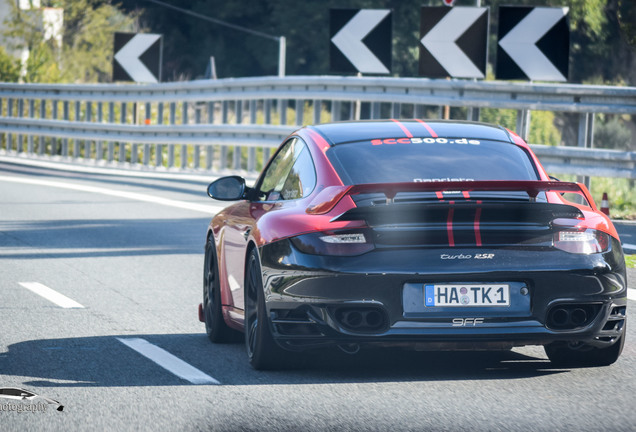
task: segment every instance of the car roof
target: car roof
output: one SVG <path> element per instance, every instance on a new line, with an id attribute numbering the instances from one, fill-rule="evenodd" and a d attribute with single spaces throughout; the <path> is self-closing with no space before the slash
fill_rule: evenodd
<path id="1" fill-rule="evenodd" d="M 367 120 L 363 121 L 350 121 L 321 124 L 309 127 L 322 135 L 331 146 L 336 145 L 367 140 L 409 137 L 426 137 L 462 138 L 501 141 L 512 143 L 513 140 L 505 128 L 488 124 L 464 121 L 425 120 Z"/>

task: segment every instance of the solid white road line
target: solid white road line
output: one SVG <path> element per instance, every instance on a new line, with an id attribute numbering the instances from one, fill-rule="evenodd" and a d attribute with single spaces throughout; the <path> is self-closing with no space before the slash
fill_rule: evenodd
<path id="1" fill-rule="evenodd" d="M 629 300 L 633 300 L 636 301 L 636 289 L 628 289 L 627 292 L 627 297 Z"/>
<path id="2" fill-rule="evenodd" d="M 41 296 L 63 308 L 84 308 L 84 306 L 73 300 L 42 284 L 37 282 L 20 282 L 19 284 L 25 288 Z"/>
<path id="3" fill-rule="evenodd" d="M 172 173 L 168 171 L 149 171 L 137 170 L 134 168 L 121 168 L 93 165 L 88 165 L 76 164 L 59 160 L 33 159 L 39 157 L 35 155 L 29 155 L 28 158 L 21 156 L 8 156 L 5 151 L 0 150 L 0 162 L 6 162 L 10 163 L 43 168 L 52 169 L 59 171 L 75 172 L 119 176 L 145 178 L 185 180 L 195 180 L 211 182 L 219 177 L 218 176 L 208 175 L 194 175 L 190 173 Z"/>
<path id="4" fill-rule="evenodd" d="M 623 243 L 622 245 L 623 249 L 631 249 L 636 250 L 636 245 L 634 244 Z"/>
<path id="5" fill-rule="evenodd" d="M 144 356 L 175 375 L 194 384 L 220 384 L 219 381 L 192 366 L 168 352 L 157 346 L 152 344 L 145 340 L 140 338 L 116 338 L 122 343 Z"/>
<path id="6" fill-rule="evenodd" d="M 162 205 L 201 212 L 210 215 L 217 213 L 223 209 L 223 207 L 217 206 L 205 205 L 183 201 L 174 200 L 151 195 L 116 190 L 92 186 L 67 183 L 56 181 L 7 176 L 0 176 L 0 181 L 46 186 L 106 195 Z"/>

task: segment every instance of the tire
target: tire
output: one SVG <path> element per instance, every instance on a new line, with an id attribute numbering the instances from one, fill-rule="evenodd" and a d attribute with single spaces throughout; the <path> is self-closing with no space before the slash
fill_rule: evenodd
<path id="1" fill-rule="evenodd" d="M 583 344 L 573 349 L 566 344 L 562 343 L 554 343 L 543 346 L 548 357 L 553 364 L 563 367 L 591 367 L 608 366 L 616 362 L 622 352 L 626 333 L 626 328 L 619 339 L 611 346 L 604 348 L 598 348 Z"/>
<path id="2" fill-rule="evenodd" d="M 203 305 L 205 328 L 209 339 L 214 343 L 221 343 L 231 341 L 235 332 L 227 326 L 223 318 L 218 273 L 218 266 L 216 257 L 214 241 L 211 235 L 207 241 L 205 249 L 203 288 Z"/>
<path id="3" fill-rule="evenodd" d="M 257 252 L 254 248 L 247 256 L 244 290 L 245 310 L 245 346 L 250 365 L 257 370 L 271 370 L 280 369 L 285 366 L 283 361 L 286 353 L 274 340 L 270 328 L 266 311 L 263 288 L 261 268 Z"/>

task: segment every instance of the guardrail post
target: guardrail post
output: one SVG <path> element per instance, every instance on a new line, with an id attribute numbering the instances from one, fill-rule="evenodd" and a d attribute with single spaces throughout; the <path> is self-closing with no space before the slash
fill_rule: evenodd
<path id="1" fill-rule="evenodd" d="M 44 155 L 46 150 L 46 139 L 44 135 L 40 135 L 39 138 L 38 154 L 40 155 Z M 46 117 L 46 100 L 41 98 L 40 103 L 40 109 L 39 118 L 41 119 L 45 119 Z"/>
<path id="2" fill-rule="evenodd" d="M 133 140 L 130 144 L 131 149 L 130 156 L 130 165 L 135 165 L 139 162 L 138 153 L 138 143 Z M 135 101 L 132 105 L 132 125 L 137 126 L 139 122 L 139 114 L 138 110 L 140 109 L 140 104 Z"/>
<path id="3" fill-rule="evenodd" d="M 80 157 L 80 149 L 81 141 L 77 139 L 73 139 L 73 158 L 75 158 L 76 159 Z M 74 108 L 75 114 L 74 112 L 75 121 L 78 122 L 81 120 L 81 112 L 80 101 L 75 101 Z"/>
<path id="4" fill-rule="evenodd" d="M 193 159 L 194 169 L 200 169 L 200 145 L 196 143 L 193 147 Z M 201 124 L 201 106 L 198 102 L 194 104 L 195 112 L 195 124 Z"/>
<path id="5" fill-rule="evenodd" d="M 29 155 L 33 154 L 34 150 L 34 137 L 33 135 L 29 135 L 27 139 L 27 152 Z M 35 100 L 30 98 L 29 102 L 28 111 L 28 115 L 31 120 L 35 117 Z"/>
<path id="6" fill-rule="evenodd" d="M 579 116 L 579 121 L 578 136 L 577 143 L 578 147 L 587 148 L 593 148 L 593 137 L 594 117 L 594 113 L 580 113 Z M 591 186 L 591 180 L 589 176 L 577 176 L 577 181 L 585 184 L 585 185 L 589 190 Z"/>
<path id="7" fill-rule="evenodd" d="M 163 150 L 164 146 L 159 143 L 156 144 L 155 159 L 155 167 L 158 168 L 163 166 Z M 157 108 L 157 125 L 163 125 L 164 106 L 162 102 L 159 102 Z"/>
<path id="8" fill-rule="evenodd" d="M 13 117 L 13 106 L 14 102 L 12 98 L 8 98 L 7 105 L 7 117 Z M 7 151 L 10 152 L 13 150 L 13 134 L 8 132 L 7 137 Z"/>
<path id="9" fill-rule="evenodd" d="M 266 99 L 264 102 L 264 123 L 267 124 L 271 124 L 271 106 L 272 102 L 271 99 Z"/>
<path id="10" fill-rule="evenodd" d="M 334 122 L 339 121 L 340 119 L 341 102 L 336 100 L 331 101 L 331 121 Z"/>
<path id="11" fill-rule="evenodd" d="M 371 103 L 370 104 L 370 110 L 369 115 L 370 119 L 379 119 L 381 116 L 381 103 L 379 102 L 373 102 Z"/>
<path id="12" fill-rule="evenodd" d="M 221 117 L 222 115 L 221 122 L 223 124 L 228 124 L 229 110 L 229 102 L 224 100 L 221 104 Z M 220 169 L 223 170 L 227 167 L 228 147 L 224 145 L 221 146 L 220 163 Z"/>
<path id="13" fill-rule="evenodd" d="M 215 102 L 211 102 L 213 101 L 207 103 L 207 108 L 208 122 L 209 124 L 213 124 L 214 123 L 215 115 Z"/>
<path id="14" fill-rule="evenodd" d="M 118 162 L 121 164 L 126 162 L 126 146 L 125 142 L 119 141 L 119 153 Z M 120 116 L 120 124 L 126 124 L 127 120 L 127 106 L 126 102 L 122 102 L 120 108 L 121 111 Z"/>
<path id="15" fill-rule="evenodd" d="M 242 147 L 238 144 L 234 146 L 233 159 L 233 170 L 240 170 L 241 168 L 242 151 Z M 242 123 L 242 116 L 243 108 L 242 110 L 243 101 L 240 100 L 235 102 L 236 120 L 237 125 Z"/>
<path id="16" fill-rule="evenodd" d="M 62 143 L 62 152 L 61 156 L 65 158 L 68 158 L 69 154 L 69 148 L 68 146 L 69 142 L 68 138 L 63 138 Z M 64 102 L 63 100 L 63 120 L 68 121 L 69 121 L 70 117 L 69 106 L 69 101 L 65 100 Z"/>
<path id="17" fill-rule="evenodd" d="M 518 110 L 517 112 L 516 133 L 527 142 L 528 138 L 531 116 L 531 110 Z"/>
<path id="18" fill-rule="evenodd" d="M 242 100 L 239 100 L 235 101 L 235 106 L 236 124 L 242 124 L 243 122 L 243 102 Z"/>
<path id="19" fill-rule="evenodd" d="M 247 171 L 251 172 L 255 171 L 256 167 L 256 147 L 249 147 L 248 152 Z M 249 102 L 250 124 L 252 125 L 256 124 L 257 116 L 257 111 L 256 107 L 257 105 L 256 100 L 251 99 Z M 282 112 L 286 110 L 283 108 Z M 283 101 L 279 101 L 280 104 Z"/>
<path id="20" fill-rule="evenodd" d="M 296 118 L 296 125 L 300 126 L 303 124 L 304 106 L 304 100 L 298 99 L 300 100 L 296 100 L 295 114 Z"/>
<path id="21" fill-rule="evenodd" d="M 168 158 L 167 167 L 170 168 L 174 167 L 175 161 L 175 144 L 172 143 L 168 145 Z M 176 103 L 171 101 L 169 108 L 169 117 L 170 125 L 176 125 Z"/>
<path id="22" fill-rule="evenodd" d="M 414 118 L 423 119 L 425 116 L 425 108 L 423 105 L 417 104 L 414 107 Z"/>
<path id="23" fill-rule="evenodd" d="M 480 108 L 476 107 L 469 107 L 467 110 L 467 120 L 469 121 L 473 121 L 477 122 L 480 121 Z"/>
<path id="24" fill-rule="evenodd" d="M 114 148 L 115 144 L 113 141 L 109 141 L 107 145 L 107 161 L 108 163 L 112 163 L 114 159 Z M 108 122 L 112 124 L 112 123 L 116 122 L 115 121 L 114 102 L 109 102 L 109 107 Z"/>
<path id="25" fill-rule="evenodd" d="M 399 103 L 392 103 L 391 106 L 392 118 L 396 119 L 400 119 L 401 117 L 401 104 Z"/>
<path id="26" fill-rule="evenodd" d="M 181 152 L 180 150 L 181 160 L 180 166 L 182 170 L 188 166 L 188 148 L 187 144 L 181 144 Z M 188 125 L 188 102 L 184 101 L 182 104 L 182 125 Z"/>
<path id="27" fill-rule="evenodd" d="M 313 103 L 313 124 L 317 124 L 321 123 L 321 115 L 322 101 L 320 100 L 314 100 Z"/>
<path id="28" fill-rule="evenodd" d="M 23 143 L 24 137 L 22 134 L 18 134 L 17 139 L 17 144 L 16 149 L 18 154 L 22 153 L 23 151 Z M 24 100 L 25 99 L 22 98 L 18 99 L 18 110 L 17 115 L 18 119 L 23 117 L 24 105 Z"/>
<path id="29" fill-rule="evenodd" d="M 288 121 L 287 116 L 288 100 L 286 99 L 280 99 L 278 100 L 280 115 L 280 124 L 282 125 L 286 125 Z"/>
<path id="30" fill-rule="evenodd" d="M 59 142 L 57 138 L 52 136 L 51 141 L 51 156 L 55 156 L 58 154 L 59 148 Z M 59 101 L 54 99 L 52 102 L 52 117 L 53 121 L 58 119 L 58 115 Z"/>
<path id="31" fill-rule="evenodd" d="M 150 143 L 144 143 L 143 152 L 143 165 L 147 167 L 150 161 Z M 144 125 L 150 125 L 151 121 L 151 106 L 150 102 L 145 102 Z"/>
<path id="32" fill-rule="evenodd" d="M 92 158 L 92 150 L 93 144 L 92 140 L 89 139 L 84 141 L 84 160 L 88 160 Z M 85 122 L 93 122 L 92 115 L 92 101 L 86 101 L 85 106 Z"/>
<path id="33" fill-rule="evenodd" d="M 255 125 L 257 121 L 257 101 L 253 99 L 251 99 L 248 106 L 249 112 L 249 122 L 251 125 Z"/>
<path id="34" fill-rule="evenodd" d="M 222 121 L 221 119 L 222 124 L 228 124 L 229 110 L 229 102 L 227 101 L 223 101 L 222 104 Z"/>
<path id="35" fill-rule="evenodd" d="M 97 163 L 103 160 L 103 151 L 104 141 L 98 140 L 95 144 L 96 148 L 94 161 Z M 102 124 L 103 120 L 103 102 L 97 102 L 97 122 Z"/>
<path id="36" fill-rule="evenodd" d="M 213 144 L 209 143 L 206 147 L 206 164 L 205 166 L 206 170 L 212 170 L 214 155 L 214 149 Z M 213 125 L 215 116 L 215 102 L 208 102 L 207 107 L 208 123 Z"/>

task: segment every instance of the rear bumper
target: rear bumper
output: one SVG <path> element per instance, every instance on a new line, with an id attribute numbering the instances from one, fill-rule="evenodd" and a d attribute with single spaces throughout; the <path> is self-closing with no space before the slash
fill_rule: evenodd
<path id="1" fill-rule="evenodd" d="M 274 338 L 281 346 L 290 349 L 303 349 L 328 345 L 362 344 L 389 346 L 407 346 L 417 349 L 500 349 L 526 345 L 543 345 L 557 341 L 585 342 L 599 347 L 612 345 L 624 331 L 626 316 L 626 278 L 622 252 L 617 241 L 605 254 L 577 255 L 550 249 L 462 249 L 461 254 L 451 248 L 441 249 L 377 250 L 352 257 L 327 257 L 300 253 L 288 240 L 262 247 L 261 254 L 266 305 Z M 510 307 L 425 307 L 424 286 L 432 283 L 504 283 L 510 286 Z M 570 313 L 585 311 L 585 320 L 576 319 L 559 326 L 554 317 L 555 311 Z M 473 258 L 478 254 L 493 255 L 487 260 Z"/>

